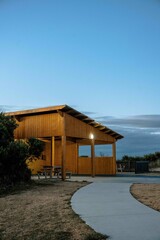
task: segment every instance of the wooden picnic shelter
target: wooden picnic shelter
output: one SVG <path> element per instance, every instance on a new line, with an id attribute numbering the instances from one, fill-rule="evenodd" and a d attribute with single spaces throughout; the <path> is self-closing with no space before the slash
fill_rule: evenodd
<path id="1" fill-rule="evenodd" d="M 14 133 L 15 139 L 27 139 L 31 137 L 34 137 L 45 142 L 45 148 L 40 159 L 29 164 L 33 174 L 36 174 L 44 166 L 50 165 L 53 166 L 62 166 L 62 179 L 65 180 L 66 176 L 66 171 L 70 171 L 74 174 L 92 175 L 93 177 L 96 175 L 116 175 L 116 141 L 122 139 L 123 136 L 82 113 L 67 105 L 61 105 L 59 106 L 55 106 L 19 111 L 6 113 L 6 115 L 10 115 L 16 119 L 18 126 Z M 106 145 L 110 144 L 112 147 L 112 156 L 103 156 L 99 157 L 95 156 L 95 146 L 101 144 Z M 79 156 L 79 147 L 83 145 L 90 145 L 91 153 L 89 157 L 85 156 Z"/>

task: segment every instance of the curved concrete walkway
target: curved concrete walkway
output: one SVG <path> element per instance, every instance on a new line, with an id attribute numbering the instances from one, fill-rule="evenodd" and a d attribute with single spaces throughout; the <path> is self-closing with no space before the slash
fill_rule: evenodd
<path id="1" fill-rule="evenodd" d="M 83 220 L 96 231 L 110 236 L 110 239 L 117 240 L 160 240 L 160 213 L 140 203 L 135 199 L 134 199 L 130 193 L 130 187 L 134 182 L 145 183 L 160 183 L 160 178 L 137 177 L 113 177 L 99 178 L 95 177 L 94 182 L 82 188 L 75 193 L 72 198 L 72 207 L 75 212 L 80 215 Z"/>

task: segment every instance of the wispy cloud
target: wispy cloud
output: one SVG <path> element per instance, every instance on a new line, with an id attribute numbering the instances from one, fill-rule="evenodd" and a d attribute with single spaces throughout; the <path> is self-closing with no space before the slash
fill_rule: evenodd
<path id="1" fill-rule="evenodd" d="M 117 154 L 118 158 L 121 158 L 121 156 L 126 155 L 132 155 L 137 156 L 146 154 L 157 151 L 160 151 L 160 115 L 138 115 L 136 116 L 130 116 L 118 118 L 110 116 L 107 116 L 97 117 L 96 120 L 107 126 L 115 131 L 116 131 L 124 136 L 124 139 L 121 140 L 117 142 Z"/>
<path id="2" fill-rule="evenodd" d="M 131 127 L 146 128 L 160 128 L 160 115 L 138 115 L 136 116 L 131 116 L 119 118 L 117 118 L 109 116 L 110 117 L 106 116 L 95 118 L 104 124 L 106 125 L 119 126 Z"/>
<path id="3" fill-rule="evenodd" d="M 158 132 L 151 132 L 151 134 L 156 135 L 160 135 L 160 131 L 156 131 Z"/>

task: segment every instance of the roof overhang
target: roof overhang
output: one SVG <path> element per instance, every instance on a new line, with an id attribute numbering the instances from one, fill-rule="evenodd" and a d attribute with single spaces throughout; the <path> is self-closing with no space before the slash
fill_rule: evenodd
<path id="1" fill-rule="evenodd" d="M 4 113 L 6 114 L 6 115 L 15 117 L 19 122 L 21 118 L 27 116 L 45 114 L 60 112 L 63 112 L 68 114 L 80 120 L 106 134 L 111 136 L 117 140 L 122 139 L 123 137 L 122 135 L 114 131 L 107 127 L 96 121 L 84 114 L 67 105 L 61 105 L 57 106 L 52 106 L 43 108 L 39 108 L 26 110 L 11 112 Z"/>

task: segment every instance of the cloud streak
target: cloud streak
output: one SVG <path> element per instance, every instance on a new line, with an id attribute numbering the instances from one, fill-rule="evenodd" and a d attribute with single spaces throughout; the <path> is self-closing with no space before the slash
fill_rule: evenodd
<path id="1" fill-rule="evenodd" d="M 117 155 L 119 159 L 124 155 L 141 156 L 145 154 L 148 154 L 153 152 L 160 151 L 160 115 L 137 115 L 135 116 L 130 116 L 118 118 L 112 116 L 108 116 L 96 117 L 96 120 L 107 126 L 115 131 L 116 131 L 124 136 L 124 139 L 121 140 L 117 142 Z"/>
<path id="2" fill-rule="evenodd" d="M 136 128 L 134 127 L 141 128 L 160 128 L 160 115 L 138 115 L 136 116 L 132 116 L 120 118 L 110 117 L 106 116 L 95 118 L 104 124 L 107 125 L 129 127 L 131 127 Z"/>

